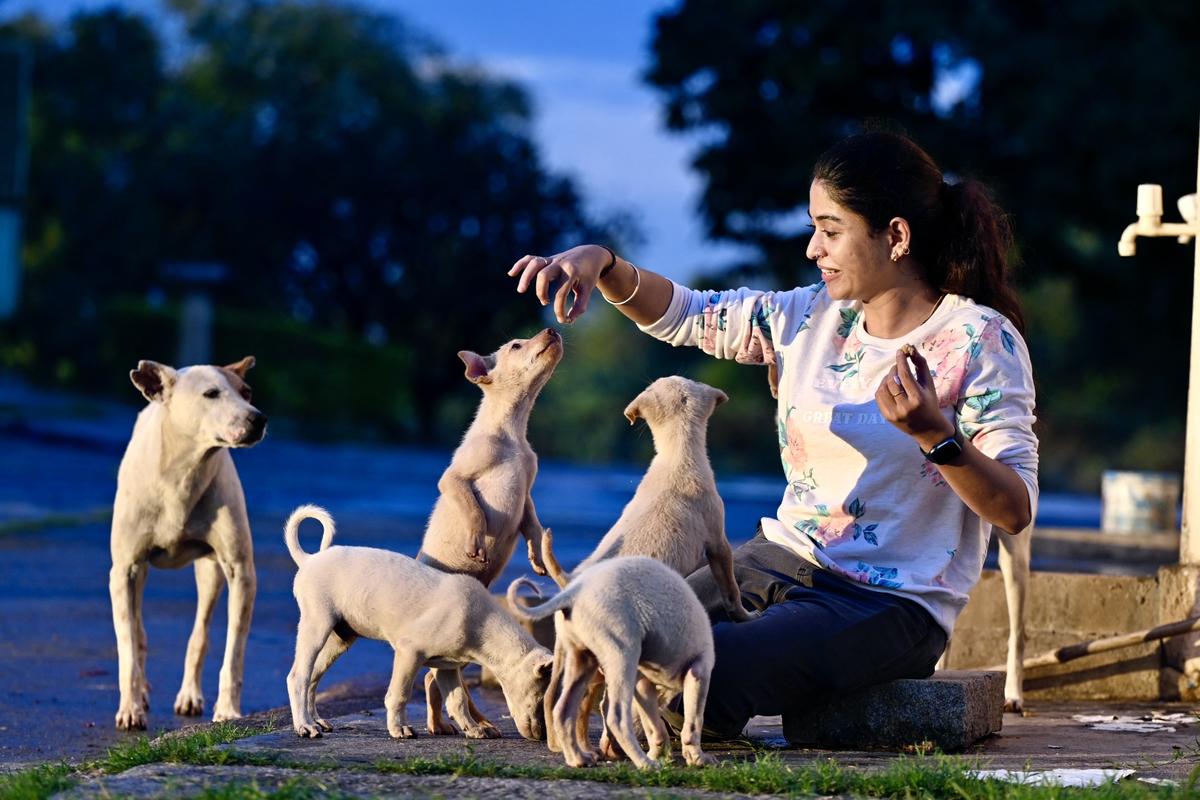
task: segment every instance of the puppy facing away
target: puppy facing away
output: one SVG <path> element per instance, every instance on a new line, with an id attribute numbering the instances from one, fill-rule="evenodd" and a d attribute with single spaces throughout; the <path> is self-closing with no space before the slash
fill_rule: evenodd
<path id="1" fill-rule="evenodd" d="M 603 672 L 608 692 L 607 727 L 636 766 L 644 770 L 669 752 L 669 735 L 658 709 L 657 687 L 683 693 L 684 720 L 681 736 L 683 755 L 690 766 L 716 762 L 701 750 L 703 716 L 714 653 L 709 617 L 684 579 L 663 563 L 647 557 L 618 557 L 596 563 L 579 572 L 562 592 L 540 606 L 526 609 L 516 603 L 517 588 L 532 584 L 524 577 L 510 584 L 507 597 L 513 614 L 530 622 L 555 614 L 556 646 L 562 648 L 565 671 L 563 685 L 546 725 L 556 730 L 567 765 L 575 767 L 592 765 L 596 758 L 576 739 L 576 723 L 583 698 L 597 669 Z M 650 757 L 641 749 L 632 724 L 635 698 L 650 747 Z"/>
<path id="2" fill-rule="evenodd" d="M 395 651 L 392 676 L 385 698 L 388 733 L 394 738 L 413 738 L 417 735 L 407 720 L 407 704 L 417 672 L 424 665 L 439 666 L 438 681 L 449 712 L 468 738 L 484 738 L 492 735 L 472 718 L 458 671 L 463 663 L 481 663 L 496 673 L 515 724 L 523 737 L 536 740 L 543 737 L 542 704 L 553 657 L 472 577 L 439 571 L 400 554 L 375 548 L 331 546 L 335 531 L 334 520 L 321 508 L 305 504 L 292 513 L 285 526 L 285 543 L 298 568 L 293 589 L 300 611 L 295 658 L 287 680 L 294 730 L 302 737 L 316 737 L 333 728 L 318 716 L 315 705 L 317 685 L 332 663 L 361 636 L 387 641 Z M 320 521 L 323 531 L 320 551 L 309 555 L 299 546 L 298 527 L 305 518 Z"/>
<path id="3" fill-rule="evenodd" d="M 546 575 L 541 558 L 542 527 L 530 492 L 537 472 L 537 458 L 526 437 L 529 417 L 536 399 L 563 355 L 561 335 L 549 327 L 532 338 L 510 341 L 486 358 L 469 351 L 460 351 L 467 378 L 481 388 L 483 396 L 473 421 L 438 484 L 440 494 L 430 516 L 417 560 L 442 571 L 468 575 L 488 587 L 507 565 L 520 534 L 526 540 L 529 558 L 536 574 Z M 428 729 L 431 733 L 452 734 L 457 731 L 442 717 L 436 670 L 426 677 Z M 473 704 L 469 704 L 476 721 L 495 730 Z"/>
<path id="4" fill-rule="evenodd" d="M 730 619 L 743 622 L 756 616 L 743 607 L 733 569 L 732 551 L 725 534 L 724 508 L 706 452 L 707 423 L 716 406 L 728 400 L 725 393 L 708 385 L 675 375 L 656 380 L 630 403 L 624 412 L 631 424 L 644 417 L 653 435 L 656 453 L 633 496 L 618 519 L 589 556 L 571 574 L 576 574 L 602 560 L 620 555 L 641 555 L 655 558 L 685 577 L 707 562 L 722 592 L 725 609 Z M 551 536 L 543 538 L 543 561 L 555 582 L 564 587 L 569 579 L 553 554 Z"/>
<path id="5" fill-rule="evenodd" d="M 635 555 L 654 557 L 685 577 L 707 562 L 722 592 L 724 609 L 731 620 L 745 621 L 758 616 L 743 607 L 733 568 L 732 552 L 725 533 L 724 508 L 706 452 L 707 423 L 716 406 L 729 399 L 721 390 L 678 376 L 659 378 L 633 400 L 623 412 L 632 425 L 640 417 L 646 420 L 654 439 L 656 454 L 634 494 L 619 518 L 590 555 L 571 574 L 576 575 L 591 566 L 611 557 Z M 543 559 L 549 573 L 561 588 L 569 580 L 553 554 L 551 533 L 546 531 L 543 540 Z M 596 684 L 582 705 L 578 735 L 587 747 L 588 720 L 601 690 Z M 548 716 L 558 694 L 562 668 L 561 655 L 556 647 L 555 668 L 546 702 Z M 601 751 L 615 758 L 606 727 L 601 743 Z M 559 746 L 554 730 L 549 731 L 548 745 L 553 751 Z"/>
<path id="6" fill-rule="evenodd" d="M 240 718 L 245 646 L 257 589 L 251 537 L 242 488 L 228 448 L 253 446 L 265 436 L 267 417 L 251 404 L 251 390 L 244 377 L 256 361 L 251 355 L 225 367 L 206 365 L 177 369 L 144 359 L 129 376 L 150 404 L 139 414 L 119 468 L 111 532 L 110 593 L 118 653 L 120 702 L 115 721 L 119 729 L 145 729 L 148 704 L 146 672 L 147 641 L 142 615 L 142 598 L 149 566 L 178 568 L 194 562 L 198 599 L 196 617 L 187 647 L 182 685 L 173 706 L 176 714 L 199 715 L 204 708 L 200 676 L 208 644 L 208 621 L 224 584 L 229 583 L 229 605 L 225 652 L 213 721 Z"/>

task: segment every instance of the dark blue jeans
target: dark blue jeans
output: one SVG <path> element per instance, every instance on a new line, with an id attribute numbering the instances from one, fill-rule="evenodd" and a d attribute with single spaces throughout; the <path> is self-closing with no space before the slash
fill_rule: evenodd
<path id="1" fill-rule="evenodd" d="M 705 565 L 687 579 L 712 619 L 716 659 L 704 715 L 705 735 L 716 739 L 737 737 L 753 715 L 780 715 L 818 699 L 895 679 L 929 677 L 948 640 L 945 632 L 925 608 L 906 598 L 866 588 L 812 565 L 785 547 L 768 541 L 760 531 L 755 538 L 734 550 L 734 569 L 745 607 L 764 612 L 754 621 L 739 623 L 728 621 L 711 570 Z"/>

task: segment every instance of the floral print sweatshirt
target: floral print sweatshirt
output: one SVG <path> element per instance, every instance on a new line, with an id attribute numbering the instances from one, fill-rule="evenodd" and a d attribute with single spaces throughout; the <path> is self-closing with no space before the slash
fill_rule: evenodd
<path id="1" fill-rule="evenodd" d="M 817 565 L 874 589 L 904 596 L 926 607 L 948 634 L 981 572 L 992 527 L 964 504 L 943 479 L 938 467 L 925 459 L 915 441 L 883 418 L 873 394 L 894 363 L 897 349 L 908 343 L 917 347 L 929 363 L 942 411 L 980 451 L 1014 469 L 1028 488 L 1031 516 L 1036 515 L 1038 444 L 1033 432 L 1035 396 L 1030 358 L 1024 340 L 1007 319 L 994 310 L 959 295 L 946 295 L 928 320 L 904 337 L 883 340 L 864 331 L 862 302 L 831 300 L 822 283 L 778 293 L 741 289 L 720 292 L 691 290 L 675 283 L 672 301 L 662 319 L 640 329 L 675 346 L 692 345 L 715 357 L 768 366 L 769 384 L 778 401 L 776 424 L 780 456 L 787 485 L 775 518 L 762 519 L 763 535 Z"/>

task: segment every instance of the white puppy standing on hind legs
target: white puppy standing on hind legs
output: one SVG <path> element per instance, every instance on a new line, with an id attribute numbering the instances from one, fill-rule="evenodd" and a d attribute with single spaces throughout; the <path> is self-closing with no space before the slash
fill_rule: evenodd
<path id="1" fill-rule="evenodd" d="M 244 655 L 256 590 L 252 542 L 242 488 L 228 448 L 253 446 L 265 436 L 267 417 L 251 404 L 245 374 L 254 364 L 253 356 L 223 367 L 204 365 L 176 369 L 151 361 L 140 361 L 129 377 L 150 404 L 140 412 L 119 469 L 111 532 L 110 592 L 119 663 L 120 704 L 114 720 L 118 729 L 145 729 L 149 687 L 146 678 L 147 641 L 143 619 L 142 600 L 149 566 L 178 568 L 194 561 L 198 600 L 194 625 L 187 647 L 183 680 L 173 708 L 177 714 L 199 715 L 204 708 L 200 674 L 208 644 L 208 625 L 215 602 L 226 582 L 230 585 L 225 654 L 213 721 L 240 718 Z"/>
<path id="2" fill-rule="evenodd" d="M 656 686 L 682 693 L 684 720 L 681 733 L 682 753 L 690 766 L 716 763 L 701 747 L 704 708 L 715 655 L 709 618 L 687 582 L 665 564 L 648 557 L 619 557 L 601 561 L 580 572 L 563 591 L 538 607 L 524 608 L 515 603 L 518 587 L 533 584 L 523 577 L 510 585 L 507 595 L 512 613 L 529 622 L 555 615 L 556 649 L 561 649 L 564 671 L 562 687 L 546 725 L 555 729 L 566 763 L 573 768 L 595 764 L 595 756 L 577 738 L 577 721 L 584 697 L 597 670 L 603 671 L 609 697 L 606 725 L 627 756 L 641 769 L 651 768 L 658 759 L 669 755 L 669 734 L 659 712 Z M 650 749 L 650 757 L 641 749 L 633 725 L 635 700 Z"/>
<path id="3" fill-rule="evenodd" d="M 285 543 L 298 568 L 292 589 L 300 610 L 295 656 L 287 681 L 294 730 L 300 737 L 317 737 L 333 728 L 318 716 L 315 704 L 317 687 L 326 670 L 361 636 L 388 642 L 394 649 L 393 672 L 385 700 L 388 733 L 394 738 L 416 738 L 416 732 L 407 720 L 407 706 L 418 669 L 427 665 L 439 668 L 437 680 L 450 715 L 468 738 L 485 738 L 485 729 L 473 718 L 458 672 L 463 663 L 476 662 L 488 667 L 498 678 L 514 723 L 523 737 L 536 740 L 543 737 L 542 706 L 553 657 L 472 577 L 439 571 L 400 554 L 376 548 L 331 546 L 335 532 L 334 521 L 325 510 L 308 504 L 293 511 L 285 526 Z M 318 553 L 308 554 L 299 546 L 298 529 L 303 519 L 316 519 L 324 529 Z"/>

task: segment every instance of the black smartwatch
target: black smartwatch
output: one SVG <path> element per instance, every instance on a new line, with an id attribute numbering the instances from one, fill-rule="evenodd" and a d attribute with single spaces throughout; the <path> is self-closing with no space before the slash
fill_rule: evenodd
<path id="1" fill-rule="evenodd" d="M 960 432 L 956 431 L 953 435 L 933 446 L 928 452 L 921 450 L 926 459 L 937 465 L 943 465 L 952 461 L 963 453 L 963 449 Z"/>

